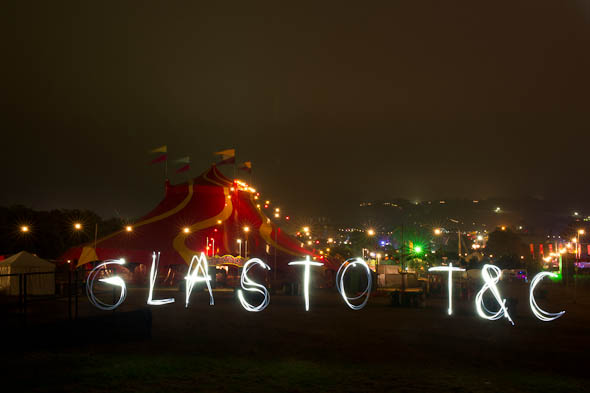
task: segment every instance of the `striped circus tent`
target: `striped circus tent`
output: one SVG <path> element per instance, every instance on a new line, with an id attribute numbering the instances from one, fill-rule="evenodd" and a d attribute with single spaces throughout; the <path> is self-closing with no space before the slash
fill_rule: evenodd
<path id="1" fill-rule="evenodd" d="M 222 264 L 244 265 L 247 247 L 247 258 L 258 257 L 271 266 L 272 276 L 279 280 L 289 280 L 297 275 L 297 269 L 287 266 L 288 262 L 307 256 L 324 261 L 326 270 L 335 270 L 330 262 L 302 247 L 300 242 L 284 232 L 257 207 L 257 192 L 243 182 L 229 180 L 213 165 L 201 175 L 187 182 L 175 185 L 167 181 L 164 199 L 149 213 L 128 227 L 97 240 L 95 250 L 93 242 L 69 249 L 60 259 L 76 261 L 78 266 L 92 265 L 93 259 L 101 260 L 125 258 L 126 266 L 137 281 L 144 281 L 152 262 L 152 251 L 160 252 L 160 275 L 172 286 L 182 280 L 193 255 L 207 253 L 211 265 Z"/>

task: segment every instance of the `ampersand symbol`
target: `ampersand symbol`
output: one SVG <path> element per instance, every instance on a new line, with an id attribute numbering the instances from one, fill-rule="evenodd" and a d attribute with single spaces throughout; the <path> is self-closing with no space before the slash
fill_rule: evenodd
<path id="1" fill-rule="evenodd" d="M 505 304 L 507 299 L 502 299 L 496 285 L 501 277 L 501 271 L 499 267 L 487 264 L 483 266 L 481 273 L 484 283 L 483 287 L 477 294 L 475 298 L 476 309 L 480 317 L 490 320 L 495 320 L 506 317 L 511 324 L 514 325 L 514 323 L 510 317 Z M 493 312 L 487 309 L 483 300 L 483 295 L 488 290 L 490 290 L 501 308 L 497 312 Z M 495 274 L 491 274 L 492 270 Z"/>

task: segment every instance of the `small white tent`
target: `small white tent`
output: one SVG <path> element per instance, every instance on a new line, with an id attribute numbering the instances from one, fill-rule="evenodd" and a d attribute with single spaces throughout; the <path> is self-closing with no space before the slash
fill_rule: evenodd
<path id="1" fill-rule="evenodd" d="M 50 295 L 55 293 L 55 265 L 47 261 L 25 251 L 22 251 L 0 262 L 0 274 L 13 274 L 43 272 L 53 272 L 53 274 L 40 274 L 28 275 L 26 284 L 27 288 L 27 295 Z M 12 295 L 19 295 L 19 275 L 9 276 L 0 277 L 0 291 Z"/>

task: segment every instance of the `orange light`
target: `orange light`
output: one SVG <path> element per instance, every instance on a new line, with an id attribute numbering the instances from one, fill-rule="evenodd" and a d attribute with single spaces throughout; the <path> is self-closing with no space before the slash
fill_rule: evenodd
<path id="1" fill-rule="evenodd" d="M 133 231 L 133 227 L 128 225 L 128 227 L 127 225 L 125 229 L 127 232 L 131 232 Z"/>
<path id="2" fill-rule="evenodd" d="M 183 230 L 184 233 L 186 234 L 190 233 L 190 228 L 188 227 L 184 227 Z"/>
<path id="3" fill-rule="evenodd" d="M 29 227 L 25 225 L 23 226 L 21 226 L 20 231 L 24 233 L 29 232 Z"/>
<path id="4" fill-rule="evenodd" d="M 74 224 L 74 228 L 77 230 L 83 229 L 82 228 L 82 227 L 81 223 L 78 223 L 78 222 Z"/>
<path id="5" fill-rule="evenodd" d="M 250 228 L 247 226 L 246 226 L 243 228 L 244 232 L 247 232 L 245 233 L 249 232 Z"/>
<path id="6" fill-rule="evenodd" d="M 375 231 L 373 229 L 369 229 L 367 232 L 368 236 L 373 236 L 375 235 Z"/>

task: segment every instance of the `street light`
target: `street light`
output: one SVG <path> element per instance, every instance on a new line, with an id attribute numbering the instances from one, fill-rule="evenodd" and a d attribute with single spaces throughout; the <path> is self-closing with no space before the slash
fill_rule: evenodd
<path id="1" fill-rule="evenodd" d="M 127 225 L 125 229 L 127 232 L 131 232 L 133 231 L 133 227 L 129 225 L 128 226 Z"/>
<path id="2" fill-rule="evenodd" d="M 436 228 L 435 230 L 434 228 L 434 234 L 437 235 L 437 236 L 442 234 L 442 232 L 440 228 Z"/>
<path id="3" fill-rule="evenodd" d="M 581 258 L 581 253 L 582 249 L 580 243 L 580 236 L 585 234 L 585 230 L 580 228 L 577 232 L 576 253 L 576 264 L 574 264 L 574 302 L 576 302 L 577 298 L 577 280 L 578 264 Z"/>
<path id="4" fill-rule="evenodd" d="M 237 239 L 237 242 L 239 246 L 239 255 L 241 258 L 241 247 L 242 241 L 241 239 Z"/>
<path id="5" fill-rule="evenodd" d="M 190 233 L 190 228 L 188 227 L 184 227 L 183 230 L 184 233 L 186 234 Z"/>
<path id="6" fill-rule="evenodd" d="M 73 224 L 75 230 L 81 230 L 82 228 L 82 224 L 78 222 L 76 222 L 75 224 L 74 222 L 74 226 Z"/>
<path id="7" fill-rule="evenodd" d="M 370 236 L 374 236 L 375 234 L 375 233 L 374 229 L 370 229 L 367 231 L 367 235 Z"/>
<path id="8" fill-rule="evenodd" d="M 245 240 L 245 244 L 244 257 L 247 258 L 248 256 L 248 234 L 250 230 L 251 229 L 247 226 L 244 226 L 243 229 L 245 233 L 246 238 Z"/>
<path id="9" fill-rule="evenodd" d="M 20 231 L 23 233 L 28 233 L 30 229 L 29 227 L 30 226 L 24 225 L 20 227 Z"/>

